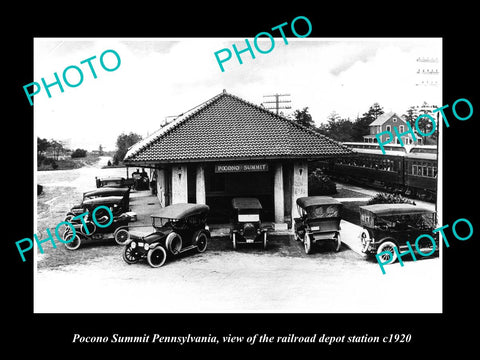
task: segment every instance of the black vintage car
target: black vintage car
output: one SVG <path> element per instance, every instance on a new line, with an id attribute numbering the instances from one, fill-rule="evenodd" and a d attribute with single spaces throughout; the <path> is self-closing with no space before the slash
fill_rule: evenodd
<path id="1" fill-rule="evenodd" d="M 136 171 L 132 173 L 133 184 L 133 188 L 136 190 L 148 190 L 150 187 L 149 178 L 147 173 L 142 168 L 142 172 L 141 172 L 137 169 Z"/>
<path id="2" fill-rule="evenodd" d="M 402 204 L 379 204 L 360 206 L 360 221 L 363 228 L 360 237 L 363 246 L 361 251 L 371 255 L 375 255 L 385 252 L 381 257 L 384 262 L 394 263 L 397 257 L 394 247 L 401 251 L 408 250 L 407 241 L 411 244 L 412 248 L 418 248 L 423 253 L 430 253 L 433 249 L 433 245 L 431 241 L 424 237 L 419 239 L 418 243 L 416 243 L 416 238 L 423 234 L 430 234 L 435 240 L 436 249 L 438 249 L 438 233 L 432 235 L 432 231 L 436 227 L 436 213 L 431 210 L 410 204 L 400 203 Z"/>
<path id="3" fill-rule="evenodd" d="M 342 205 L 338 200 L 326 196 L 299 197 L 296 202 L 298 212 L 301 218 L 294 218 L 294 228 L 296 240 L 303 241 L 306 254 L 310 254 L 312 250 L 312 245 L 316 243 L 325 242 L 333 243 L 335 251 L 339 250 L 341 245 L 340 226 L 341 217 L 340 212 Z"/>
<path id="4" fill-rule="evenodd" d="M 232 206 L 233 210 L 231 222 L 230 235 L 234 249 L 237 249 L 237 244 L 251 244 L 256 243 L 263 244 L 265 250 L 267 247 L 267 228 L 262 225 L 260 218 L 260 211 L 262 210 L 262 206 L 260 202 L 257 198 L 232 198 Z"/>
<path id="5" fill-rule="evenodd" d="M 123 260 L 129 264 L 137 263 L 141 259 L 145 258 L 151 267 L 159 267 L 163 265 L 167 259 L 167 255 L 177 255 L 189 250 L 194 249 L 201 253 L 205 251 L 210 237 L 210 233 L 206 221 L 209 210 L 208 205 L 185 203 L 179 203 L 163 207 L 158 214 L 151 216 L 152 220 L 152 225 L 155 231 L 145 236 L 140 236 L 135 234 L 131 234 L 130 239 L 126 242 L 123 254 Z"/>
<path id="6" fill-rule="evenodd" d="M 134 182 L 134 179 L 130 178 L 126 179 L 122 177 L 105 177 L 99 178 L 95 177 L 96 183 L 96 187 L 99 188 L 106 187 L 117 188 L 126 187 L 131 188 Z"/>
<path id="7" fill-rule="evenodd" d="M 82 243 L 96 242 L 108 239 L 114 239 L 117 244 L 124 245 L 129 238 L 128 224 L 131 220 L 130 216 L 121 210 L 121 204 L 124 198 L 120 196 L 111 196 L 84 200 L 82 213 L 88 212 L 83 218 L 71 219 L 68 221 L 75 227 L 75 234 L 74 239 L 65 244 L 66 248 L 70 250 L 75 250 L 79 248 Z M 62 237 L 65 241 L 72 240 L 73 230 L 67 225 Z M 109 211 L 104 208 L 107 207 Z"/>
<path id="8" fill-rule="evenodd" d="M 85 212 L 83 202 L 87 200 L 98 198 L 113 196 L 118 196 L 122 197 L 122 201 L 120 201 L 118 205 L 115 205 L 116 212 L 126 212 L 130 211 L 129 203 L 130 197 L 130 189 L 127 187 L 113 188 L 105 187 L 82 193 L 84 194 L 81 203 L 73 206 L 67 213 L 64 221 L 70 221 L 74 217 Z"/>

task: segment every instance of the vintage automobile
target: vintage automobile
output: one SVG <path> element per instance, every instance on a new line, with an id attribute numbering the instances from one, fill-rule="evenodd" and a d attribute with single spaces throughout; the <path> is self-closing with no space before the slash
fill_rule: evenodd
<path id="1" fill-rule="evenodd" d="M 185 203 L 177 203 L 163 208 L 156 215 L 152 215 L 152 225 L 155 231 L 145 236 L 135 234 L 131 234 L 130 239 L 126 242 L 123 254 L 123 258 L 126 263 L 131 264 L 137 263 L 141 259 L 146 258 L 149 265 L 156 268 L 162 266 L 165 262 L 169 254 L 174 256 L 189 250 L 196 249 L 199 253 L 203 253 L 207 249 L 207 244 L 210 238 L 210 233 L 206 221 L 209 210 L 208 205 Z"/>
<path id="2" fill-rule="evenodd" d="M 148 174 L 142 169 L 142 173 L 137 169 L 136 171 L 132 173 L 133 184 L 133 188 L 136 190 L 148 190 L 150 186 Z"/>
<path id="3" fill-rule="evenodd" d="M 117 188 L 126 187 L 131 188 L 134 180 L 132 178 L 126 179 L 122 177 L 107 177 L 99 178 L 95 177 L 96 183 L 96 187 L 99 188 L 106 187 Z"/>
<path id="4" fill-rule="evenodd" d="M 237 249 L 238 244 L 245 244 L 258 243 L 263 244 L 263 248 L 267 249 L 267 228 L 262 225 L 260 218 L 260 212 L 262 208 L 260 201 L 256 198 L 232 198 L 232 207 L 233 209 L 230 232 L 230 236 L 234 249 Z"/>
<path id="5" fill-rule="evenodd" d="M 308 197 L 299 197 L 296 202 L 298 212 L 301 218 L 294 218 L 294 227 L 295 237 L 297 241 L 303 241 L 306 254 L 312 253 L 312 245 L 318 243 L 331 242 L 334 246 L 335 251 L 339 251 L 341 245 L 340 226 L 340 222 L 341 218 L 340 213 L 342 204 L 333 198 L 325 196 L 312 196 Z"/>
<path id="6" fill-rule="evenodd" d="M 70 219 L 70 223 L 75 227 L 75 235 L 72 241 L 65 244 L 66 248 L 70 250 L 75 250 L 79 248 L 82 243 L 87 243 L 92 242 L 103 241 L 107 239 L 114 239 L 117 244 L 124 245 L 130 237 L 129 232 L 128 224 L 131 220 L 130 216 L 121 210 L 121 204 L 124 198 L 120 196 L 109 196 L 85 200 L 83 203 L 83 209 L 81 213 L 88 212 L 83 219 Z M 62 237 L 66 241 L 72 238 L 73 233 L 70 227 L 67 225 Z M 113 220 L 106 209 L 101 207 L 97 210 L 95 209 L 100 206 L 108 207 L 113 215 Z M 92 215 L 95 210 L 95 221 Z M 94 223 L 97 222 L 99 226 Z"/>
<path id="7" fill-rule="evenodd" d="M 112 196 L 121 196 L 122 200 L 119 205 L 120 207 L 120 212 L 126 212 L 130 211 L 129 203 L 130 199 L 130 189 L 127 187 L 115 188 L 111 188 L 105 187 L 82 193 L 83 195 L 82 202 L 73 206 L 67 213 L 64 221 L 70 221 L 74 217 L 85 212 L 83 202 L 90 199 Z"/>
<path id="8" fill-rule="evenodd" d="M 374 255 L 389 251 L 392 255 L 385 253 L 381 257 L 384 262 L 391 260 L 389 263 L 395 262 L 397 258 L 394 247 L 401 251 L 408 249 L 406 242 L 408 241 L 415 250 L 415 241 L 419 235 L 426 234 L 432 235 L 436 243 L 436 249 L 438 249 L 438 234 L 431 234 L 436 225 L 436 212 L 411 204 L 401 203 L 399 204 L 379 204 L 360 206 L 360 221 L 363 228 L 360 234 L 360 238 L 362 243 L 362 251 L 367 254 Z M 432 243 L 428 238 L 424 237 L 417 242 L 418 248 L 423 253 L 428 253 L 434 248 Z"/>

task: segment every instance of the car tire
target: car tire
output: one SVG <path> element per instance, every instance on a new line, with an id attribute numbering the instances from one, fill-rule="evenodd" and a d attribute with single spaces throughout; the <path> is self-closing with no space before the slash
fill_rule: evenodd
<path id="1" fill-rule="evenodd" d="M 65 247 L 69 250 L 75 250 L 79 248 L 81 244 L 81 239 L 78 234 L 75 234 L 75 236 L 71 241 L 64 243 Z M 63 240 L 66 241 L 66 239 L 69 239 L 72 232 L 67 230 L 67 231 L 64 232 L 63 236 Z"/>
<path id="2" fill-rule="evenodd" d="M 207 248 L 209 237 L 208 233 L 204 230 L 200 230 L 195 233 L 194 234 L 193 238 L 193 242 L 197 247 L 197 251 L 200 253 L 204 253 Z"/>
<path id="3" fill-rule="evenodd" d="M 80 227 L 80 231 L 83 235 L 88 236 L 89 236 L 93 235 L 96 231 L 97 227 L 93 221 L 87 221 L 84 226 L 83 222 L 82 225 Z M 87 232 L 86 230 L 88 230 L 88 234 Z"/>
<path id="4" fill-rule="evenodd" d="M 150 249 L 147 254 L 147 261 L 151 267 L 157 268 L 162 266 L 164 264 L 167 257 L 167 253 L 163 246 L 160 245 L 153 249 Z"/>
<path id="5" fill-rule="evenodd" d="M 64 220 L 66 222 L 67 222 L 71 223 L 73 218 L 74 218 L 74 214 L 68 213 L 70 214 L 67 214 Z"/>
<path id="6" fill-rule="evenodd" d="M 177 233 L 175 232 L 171 232 L 167 237 L 165 243 L 166 247 L 170 253 L 174 254 L 174 255 L 179 253 L 182 248 L 182 240 L 181 236 Z"/>
<path id="7" fill-rule="evenodd" d="M 342 241 L 341 243 L 341 237 L 340 233 L 337 233 L 335 239 L 335 252 L 338 252 L 340 249 Z"/>
<path id="8" fill-rule="evenodd" d="M 114 235 L 115 242 L 120 245 L 125 245 L 125 244 L 130 238 L 130 234 L 126 227 L 122 227 L 115 230 Z"/>
<path id="9" fill-rule="evenodd" d="M 125 247 L 122 256 L 124 261 L 128 264 L 133 264 L 137 263 L 140 259 L 139 257 L 134 255 L 135 254 L 135 250 L 131 247 L 128 245 L 126 246 Z"/>
<path id="10" fill-rule="evenodd" d="M 232 239 L 233 249 L 236 250 L 237 248 L 236 233 L 233 233 L 232 235 Z"/>
<path id="11" fill-rule="evenodd" d="M 309 232 L 305 232 L 304 241 L 303 239 L 305 251 L 306 254 L 311 254 L 312 248 L 312 242 L 310 236 L 311 235 L 307 233 Z"/>
<path id="12" fill-rule="evenodd" d="M 267 232 L 264 232 L 263 235 L 263 248 L 266 249 L 267 249 Z"/>
<path id="13" fill-rule="evenodd" d="M 395 243 L 393 241 L 387 240 L 383 242 L 382 242 L 377 249 L 376 253 L 377 255 L 385 251 L 390 251 L 391 254 L 392 252 L 392 260 L 387 264 L 392 264 L 396 261 L 397 257 L 396 253 L 394 250 L 395 247 L 397 247 Z M 390 259 L 390 256 L 383 254 L 381 258 L 384 262 Z"/>

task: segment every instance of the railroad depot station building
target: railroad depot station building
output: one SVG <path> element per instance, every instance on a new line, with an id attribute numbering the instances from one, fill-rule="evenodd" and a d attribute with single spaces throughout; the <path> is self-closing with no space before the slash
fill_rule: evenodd
<path id="1" fill-rule="evenodd" d="M 152 168 L 156 188 L 156 193 L 161 206 L 182 202 L 203 203 L 210 206 L 209 223 L 229 222 L 231 211 L 231 198 L 236 197 L 257 197 L 263 205 L 262 221 L 273 221 L 275 228 L 285 229 L 294 217 L 298 217 L 295 200 L 299 197 L 308 195 L 308 162 L 314 160 L 339 157 L 352 154 L 350 149 L 327 137 L 304 127 L 289 119 L 224 91 L 190 110 L 131 147 L 127 153 L 124 161 L 127 166 Z"/>

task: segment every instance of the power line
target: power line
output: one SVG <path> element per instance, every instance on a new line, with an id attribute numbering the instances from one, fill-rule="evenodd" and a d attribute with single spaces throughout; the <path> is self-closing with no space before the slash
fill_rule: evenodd
<path id="1" fill-rule="evenodd" d="M 287 103 L 291 103 L 291 101 L 289 100 L 280 100 L 279 98 L 283 96 L 290 96 L 290 94 L 272 94 L 268 95 L 264 95 L 263 97 L 275 97 L 275 101 L 265 101 L 261 104 L 275 104 L 275 106 L 273 107 L 267 107 L 265 108 L 271 110 L 275 109 L 276 111 L 277 116 L 279 112 L 279 109 L 291 109 L 291 106 L 280 106 L 280 104 Z"/>

